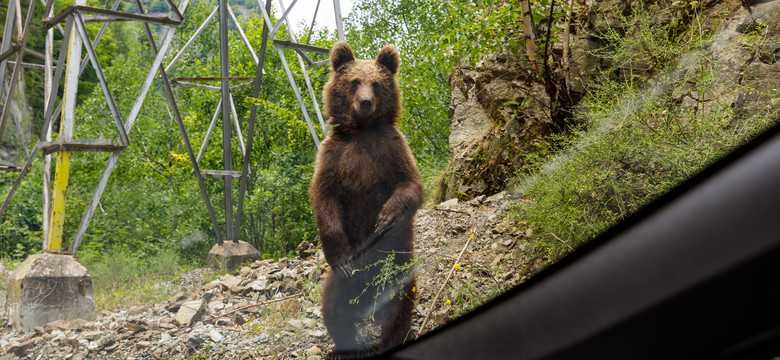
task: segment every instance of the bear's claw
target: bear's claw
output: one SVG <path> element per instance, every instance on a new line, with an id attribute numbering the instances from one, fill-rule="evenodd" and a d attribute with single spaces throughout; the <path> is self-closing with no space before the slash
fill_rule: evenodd
<path id="1" fill-rule="evenodd" d="M 399 217 L 396 215 L 391 215 L 381 214 L 375 226 L 375 233 L 380 236 L 384 235 L 396 222 Z"/>
<path id="2" fill-rule="evenodd" d="M 352 265 L 350 262 L 346 262 L 341 264 L 337 265 L 334 271 L 344 278 L 348 278 L 352 276 L 354 270 Z"/>
<path id="3" fill-rule="evenodd" d="M 390 224 L 386 223 L 383 222 L 376 225 L 375 233 L 378 235 L 384 235 L 385 232 L 390 229 Z"/>

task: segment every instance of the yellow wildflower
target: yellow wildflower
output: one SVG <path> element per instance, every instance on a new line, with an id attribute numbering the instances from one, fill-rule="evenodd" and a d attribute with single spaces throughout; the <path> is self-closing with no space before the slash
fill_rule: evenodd
<path id="1" fill-rule="evenodd" d="M 461 270 L 461 268 L 460 264 L 455 264 L 454 266 L 455 270 Z"/>
<path id="2" fill-rule="evenodd" d="M 448 306 L 452 305 L 451 304 L 451 301 L 449 300 L 448 300 L 444 303 Z"/>

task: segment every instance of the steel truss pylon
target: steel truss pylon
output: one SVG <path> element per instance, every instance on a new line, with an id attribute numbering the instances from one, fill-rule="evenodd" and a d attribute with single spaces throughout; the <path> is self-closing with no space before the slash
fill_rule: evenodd
<path id="1" fill-rule="evenodd" d="M 18 175 L 0 209 L 0 217 L 4 213 L 26 174 L 31 168 L 34 157 L 40 150 L 44 156 L 43 177 L 43 250 L 61 251 L 66 191 L 68 180 L 70 153 L 74 151 L 109 152 L 110 156 L 70 245 L 69 252 L 76 254 L 121 152 L 129 145 L 129 134 L 139 114 L 144 101 L 159 71 L 163 89 L 171 104 L 219 244 L 225 239 L 237 241 L 241 222 L 257 113 L 257 104 L 252 105 L 245 146 L 231 94 L 232 90 L 252 86 L 254 96 L 259 97 L 267 47 L 270 41 L 276 49 L 315 145 L 319 146 L 320 141 L 283 49 L 295 50 L 321 130 L 327 131 L 307 70 L 327 64 L 327 60 L 315 62 L 308 54 L 328 55 L 330 50 L 298 42 L 287 15 L 299 0 L 293 0 L 288 9 L 279 1 L 283 14 L 275 25 L 270 18 L 271 0 L 257 0 L 263 14 L 264 26 L 261 49 L 257 54 L 251 46 L 226 0 L 220 0 L 218 6 L 168 66 L 163 67 L 162 62 L 171 47 L 175 28 L 181 24 L 189 0 L 184 0 L 177 6 L 170 0 L 166 0 L 170 10 L 166 16 L 146 16 L 140 0 L 134 0 L 138 13 L 117 12 L 121 0 L 115 0 L 111 10 L 87 7 L 84 0 L 76 0 L 57 15 L 53 14 L 53 0 L 39 0 L 44 6 L 43 24 L 47 29 L 45 65 L 28 65 L 33 68 L 43 68 L 45 72 L 45 92 L 44 123 L 38 140 L 22 166 L 0 166 L 0 170 L 19 171 Z M 154 59 L 129 113 L 124 118 L 115 103 L 95 51 L 108 24 L 115 21 L 137 21 L 143 24 Z M 118 134 L 116 141 L 103 139 L 74 140 L 76 86 L 79 77 L 89 64 L 95 70 Z M 183 79 L 168 79 L 167 73 L 203 29 L 218 13 L 220 17 L 220 87 L 190 83 Z M 171 86 L 171 82 L 184 86 L 221 91 L 221 100 L 199 154 L 195 155 L 187 135 Z M 26 44 L 37 1 L 31 0 L 24 25 L 20 27 L 20 0 L 9 0 L 9 9 L 0 51 L 0 84 L 4 84 L 5 67 L 12 65 L 11 85 L 21 72 L 22 56 L 27 51 Z M 229 70 L 227 24 L 228 16 L 233 21 L 242 40 L 252 54 L 256 67 L 255 78 L 231 78 Z M 199 163 L 220 111 L 223 116 L 223 152 L 224 170 L 199 170 Z M 226 230 L 223 240 L 207 193 L 203 177 L 222 179 L 225 184 Z M 231 126 L 235 126 L 243 158 L 241 172 L 232 168 Z M 9 87 L 0 119 L 0 138 L 3 132 L 13 91 Z M 58 154 L 58 169 L 53 192 L 50 181 L 50 156 L 53 152 Z M 333 0 L 338 39 L 344 39 L 339 0 Z M 85 22 L 104 22 L 94 39 L 90 39 L 85 26 Z M 55 27 L 63 37 L 57 61 L 53 59 L 54 31 Z M 235 177 L 240 183 L 236 215 L 233 219 L 232 188 Z M 158 42 L 154 40 L 149 24 L 166 26 Z M 52 125 L 62 116 L 58 141 L 52 141 Z M 283 21 L 288 24 L 289 39 L 281 40 L 277 35 Z M 64 74 L 65 80 L 62 102 L 57 103 L 55 95 Z M 311 37 L 321 0 L 318 0 L 307 39 Z M 19 42 L 12 45 L 10 40 L 15 24 L 19 30 Z M 252 81 L 230 88 L 232 80 Z M 86 50 L 86 58 L 81 58 L 82 50 Z M 15 55 L 15 62 L 7 60 Z"/>
<path id="2" fill-rule="evenodd" d="M 253 104 L 248 121 L 246 143 L 241 131 L 239 119 L 231 92 L 249 86 L 253 86 L 253 97 L 259 98 L 263 77 L 266 51 L 270 42 L 275 47 L 315 145 L 319 148 L 320 140 L 283 49 L 293 49 L 296 53 L 311 100 L 322 131 L 326 133 L 327 129 L 307 71 L 314 67 L 328 64 L 328 60 L 316 62 L 308 54 L 329 55 L 330 49 L 318 47 L 298 42 L 288 17 L 289 13 L 299 0 L 293 0 L 288 9 L 281 0 L 279 4 L 283 14 L 275 25 L 271 20 L 270 13 L 272 0 L 257 0 L 262 13 L 264 25 L 260 51 L 256 53 L 252 47 L 227 0 L 220 0 L 218 5 L 206 18 L 161 73 L 165 78 L 165 73 L 171 70 L 210 22 L 219 16 L 220 50 L 220 77 L 179 77 L 170 79 L 172 83 L 186 87 L 220 92 L 220 98 L 198 154 L 195 155 L 185 128 L 181 120 L 177 119 L 203 198 L 207 208 L 218 243 L 222 244 L 225 240 L 238 242 L 246 190 L 257 115 L 257 104 Z M 231 77 L 229 55 L 228 18 L 232 21 L 238 36 L 251 54 L 256 66 L 255 78 Z M 222 115 L 222 132 L 223 170 L 200 170 L 200 164 L 220 114 Z M 223 237 L 203 179 L 210 178 L 222 180 L 224 184 L 225 229 Z M 237 135 L 242 157 L 241 171 L 235 170 L 232 163 L 232 151 L 231 146 L 233 127 Z M 337 35 L 343 41 L 344 35 L 339 0 L 333 0 L 334 12 L 336 16 Z M 234 218 L 233 193 L 233 179 L 240 181 L 238 199 Z M 283 23 L 287 23 L 289 39 L 283 40 L 278 38 L 280 28 Z M 318 0 L 307 39 L 310 39 L 321 1 Z M 220 81 L 219 87 L 196 83 L 202 81 Z M 231 87 L 230 81 L 243 81 L 244 83 Z M 175 104 L 175 98 L 171 97 L 174 109 L 179 109 Z"/>
<path id="3" fill-rule="evenodd" d="M 152 16 L 144 14 L 140 1 L 135 0 L 139 13 L 117 12 L 121 0 L 116 0 L 111 10 L 85 6 L 85 0 L 76 0 L 57 15 L 53 15 L 54 0 L 41 1 L 44 5 L 44 17 L 41 22 L 47 29 L 45 64 L 45 97 L 44 122 L 39 139 L 27 158 L 0 209 L 0 217 L 4 213 L 24 177 L 30 169 L 36 152 L 41 151 L 44 157 L 44 195 L 43 250 L 60 251 L 62 242 L 62 226 L 64 222 L 65 198 L 68 180 L 70 154 L 74 151 L 108 152 L 110 156 L 70 246 L 69 253 L 77 251 L 120 154 L 129 144 L 128 134 L 132 128 L 163 59 L 172 42 L 175 27 L 179 26 L 183 18 L 181 13 L 187 6 L 188 0 L 183 0 L 178 7 L 170 0 L 165 0 L 170 10 L 166 16 Z M 150 37 L 150 46 L 155 53 L 155 57 L 132 107 L 125 118 L 119 111 L 101 67 L 95 50 L 109 23 L 117 21 L 140 21 L 149 34 L 149 24 L 164 26 L 165 30 L 161 36 L 159 52 L 155 40 Z M 73 132 L 75 123 L 76 93 L 79 77 L 87 65 L 91 65 L 95 72 L 116 128 L 117 140 L 91 139 L 73 140 Z M 2 52 L 0 66 L 4 70 L 9 51 L 14 50 L 17 55 L 11 79 L 19 75 L 21 61 L 37 1 L 31 0 L 19 46 Z M 56 64 L 53 59 L 53 30 L 56 26 L 64 37 Z M 57 170 L 53 191 L 50 191 L 49 155 L 57 152 Z M 103 22 L 102 27 L 93 40 L 89 38 L 85 22 Z M 57 141 L 51 141 L 51 126 L 61 114 L 59 137 Z M 10 15 L 6 22 L 3 44 L 12 36 L 13 21 Z M 64 72 L 64 88 L 61 102 L 56 104 L 56 93 Z M 19 0 L 9 0 L 9 10 L 19 5 Z M 6 116 L 5 109 L 0 120 L 0 137 Z M 10 90 L 3 109 L 9 107 Z M 82 59 L 82 50 L 86 50 L 86 58 Z M 0 76 L 4 76 L 5 72 L 0 70 Z M 63 21 L 66 28 L 60 27 Z"/>

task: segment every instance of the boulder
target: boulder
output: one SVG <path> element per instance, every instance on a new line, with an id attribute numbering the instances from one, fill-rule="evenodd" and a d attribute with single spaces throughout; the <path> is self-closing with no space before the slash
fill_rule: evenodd
<path id="1" fill-rule="evenodd" d="M 205 309 L 205 301 L 201 300 L 196 300 L 183 303 L 176 314 L 175 319 L 181 326 L 185 327 L 189 327 L 199 320 Z"/>

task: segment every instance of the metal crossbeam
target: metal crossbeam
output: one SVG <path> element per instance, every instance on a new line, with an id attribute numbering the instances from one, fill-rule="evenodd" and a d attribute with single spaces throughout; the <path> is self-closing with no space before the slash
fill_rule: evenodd
<path id="1" fill-rule="evenodd" d="M 12 172 L 20 172 L 21 168 L 15 164 L 10 163 L 0 160 L 0 167 L 3 171 Z"/>
<path id="2" fill-rule="evenodd" d="M 330 55 L 330 49 L 313 46 L 305 44 L 302 44 L 287 40 L 274 40 L 273 42 L 275 46 L 285 48 L 293 49 L 297 51 L 303 51 L 308 52 L 325 55 Z"/>
<path id="3" fill-rule="evenodd" d="M 107 139 L 99 139 L 95 140 L 82 140 L 68 141 L 46 142 L 40 142 L 38 147 L 44 156 L 61 151 L 66 151 L 70 152 L 75 151 L 100 152 L 111 152 L 111 153 L 124 151 L 123 150 L 128 146 L 120 144 L 116 144 Z"/>
<path id="4" fill-rule="evenodd" d="M 42 23 L 46 28 L 50 28 L 63 21 L 74 12 L 79 12 L 83 14 L 101 14 L 97 16 L 88 17 L 88 22 L 103 22 L 126 21 L 138 21 L 167 26 L 179 26 L 182 21 L 171 19 L 167 17 L 136 14 L 122 12 L 97 8 L 77 5 L 67 7 L 57 15 L 43 19 Z"/>
<path id="5" fill-rule="evenodd" d="M 228 177 L 235 179 L 240 179 L 243 174 L 239 171 L 215 170 L 201 170 L 202 176 L 215 179 L 224 179 Z"/>
<path id="6" fill-rule="evenodd" d="M 18 49 L 22 48 L 21 47 L 20 45 L 13 44 L 15 45 L 11 45 L 9 50 L 4 51 L 0 56 L 0 61 L 2 61 L 8 58 L 17 53 Z"/>

